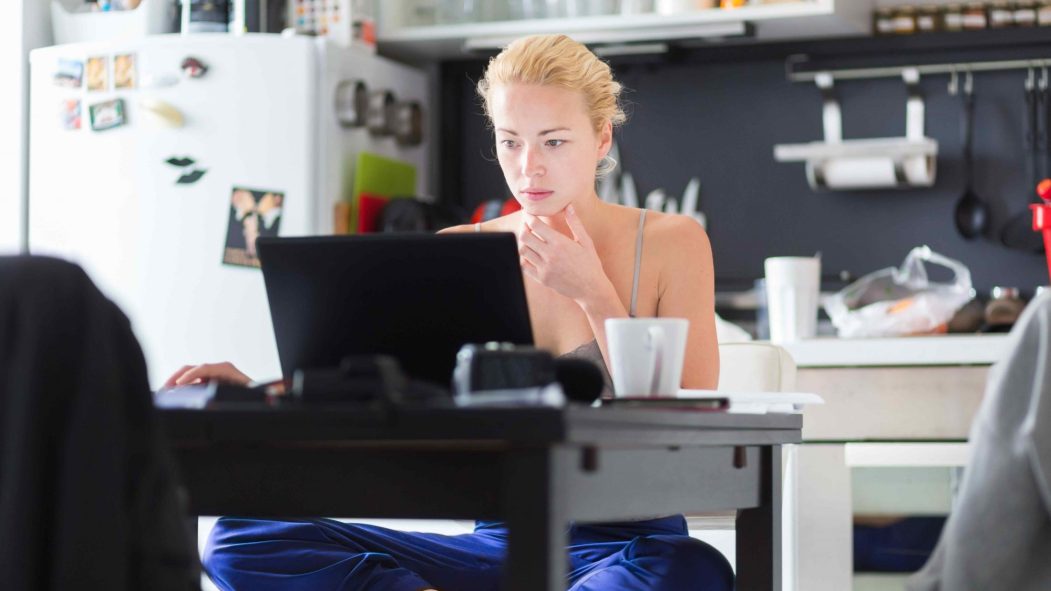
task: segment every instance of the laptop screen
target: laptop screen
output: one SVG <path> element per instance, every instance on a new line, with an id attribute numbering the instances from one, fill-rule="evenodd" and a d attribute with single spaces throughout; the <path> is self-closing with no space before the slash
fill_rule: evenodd
<path id="1" fill-rule="evenodd" d="M 257 244 L 283 376 L 290 380 L 295 369 L 335 368 L 346 356 L 385 354 L 395 357 L 410 377 L 449 387 L 458 349 L 464 344 L 498 341 L 529 345 L 533 340 L 515 239 L 511 233 L 467 233 L 463 234 L 375 234 L 297 238 L 259 238 Z"/>

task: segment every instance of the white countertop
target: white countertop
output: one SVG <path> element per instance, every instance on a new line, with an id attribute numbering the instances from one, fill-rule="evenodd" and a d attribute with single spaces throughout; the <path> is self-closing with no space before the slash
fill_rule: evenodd
<path id="1" fill-rule="evenodd" d="M 895 338 L 843 339 L 832 337 L 822 337 L 789 343 L 780 343 L 793 357 L 798 367 L 895 366 L 962 365 L 988 365 L 997 362 L 1005 352 L 1008 341 L 1008 334 L 992 334 L 988 335 L 937 335 Z"/>

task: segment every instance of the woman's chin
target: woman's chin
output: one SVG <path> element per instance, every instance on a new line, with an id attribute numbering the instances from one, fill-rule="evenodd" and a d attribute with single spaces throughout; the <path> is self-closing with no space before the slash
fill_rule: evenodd
<path id="1" fill-rule="evenodd" d="M 528 214 L 540 217 L 548 217 L 556 215 L 564 211 L 566 204 L 552 200 L 543 200 L 541 201 L 527 201 L 523 204 L 523 210 Z"/>

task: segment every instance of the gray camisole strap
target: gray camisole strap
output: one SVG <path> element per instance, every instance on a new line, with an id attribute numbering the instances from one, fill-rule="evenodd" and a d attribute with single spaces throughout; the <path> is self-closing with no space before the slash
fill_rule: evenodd
<path id="1" fill-rule="evenodd" d="M 568 357 L 586 359 L 596 364 L 601 371 L 606 385 L 603 397 L 613 396 L 614 391 L 611 376 L 603 358 L 598 342 L 594 339 L 562 355 Z M 635 317 L 637 310 L 637 299 L 643 241 L 643 232 L 647 209 L 640 212 L 640 219 L 637 234 L 633 281 L 629 311 L 629 317 Z"/>
<path id="2" fill-rule="evenodd" d="M 640 215 L 637 233 L 633 281 L 629 311 L 629 317 L 636 318 L 637 306 L 637 297 L 640 273 L 643 242 L 644 227 L 647 210 L 642 208 Z"/>
<path id="3" fill-rule="evenodd" d="M 586 359 L 593 362 L 600 368 L 606 387 L 603 396 L 611 396 L 614 392 L 610 374 L 603 358 L 597 341 L 593 339 L 571 351 L 564 354 L 560 357 L 565 357 Z M 644 228 L 647 210 L 641 209 L 636 240 L 633 280 L 629 310 L 629 317 L 636 317 L 637 311 L 637 299 L 642 257 L 643 240 Z M 481 224 L 477 222 L 474 226 L 474 232 L 481 232 Z"/>

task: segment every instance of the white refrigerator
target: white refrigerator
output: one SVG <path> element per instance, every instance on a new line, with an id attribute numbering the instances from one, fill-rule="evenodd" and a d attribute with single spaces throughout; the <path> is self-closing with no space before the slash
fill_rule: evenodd
<path id="1" fill-rule="evenodd" d="M 281 376 L 261 271 L 252 265 L 252 238 L 261 235 L 299 236 L 333 233 L 336 203 L 350 198 L 358 155 L 362 150 L 400 161 L 416 168 L 416 194 L 427 194 L 428 137 L 388 136 L 396 107 L 414 103 L 421 108 L 407 111 L 418 125 L 430 112 L 426 74 L 354 47 L 343 48 L 323 39 L 272 35 L 160 35 L 118 44 L 73 44 L 38 49 L 31 54 L 28 238 L 30 253 L 62 257 L 80 264 L 99 287 L 125 311 L 143 348 L 154 389 L 183 364 L 229 360 L 257 380 Z"/>

